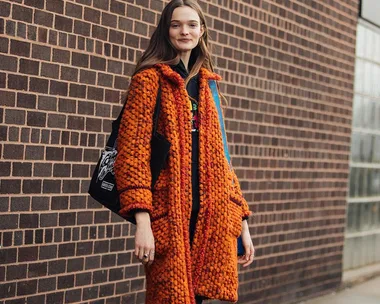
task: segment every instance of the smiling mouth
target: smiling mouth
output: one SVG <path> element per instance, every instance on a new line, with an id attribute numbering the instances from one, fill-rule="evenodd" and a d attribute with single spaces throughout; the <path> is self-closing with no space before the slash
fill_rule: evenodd
<path id="1" fill-rule="evenodd" d="M 184 42 L 188 42 L 192 40 L 188 39 L 180 39 L 179 41 Z"/>

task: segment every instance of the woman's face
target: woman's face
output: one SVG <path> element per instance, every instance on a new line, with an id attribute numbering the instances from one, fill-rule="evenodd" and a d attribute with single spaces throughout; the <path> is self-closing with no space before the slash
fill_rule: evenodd
<path id="1" fill-rule="evenodd" d="M 195 10 L 187 6 L 183 6 L 181 7 L 177 7 L 173 12 L 169 32 L 169 37 L 172 44 L 177 50 L 180 53 L 189 52 L 198 45 L 198 42 L 204 31 L 203 27 L 200 23 L 200 19 L 199 16 Z"/>

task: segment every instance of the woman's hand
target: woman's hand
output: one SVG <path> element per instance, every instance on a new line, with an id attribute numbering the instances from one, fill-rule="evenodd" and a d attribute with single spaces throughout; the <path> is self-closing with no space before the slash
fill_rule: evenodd
<path id="1" fill-rule="evenodd" d="M 242 242 L 245 250 L 245 254 L 243 256 L 239 256 L 238 259 L 238 263 L 240 264 L 244 264 L 243 267 L 246 267 L 252 263 L 254 258 L 255 252 L 251 237 L 249 230 L 248 224 L 246 220 L 242 221 L 242 234 L 241 232 Z"/>
<path id="2" fill-rule="evenodd" d="M 145 265 L 149 266 L 153 263 L 154 257 L 155 244 L 154 239 L 153 233 L 151 228 L 150 217 L 148 212 L 137 212 L 135 215 L 136 219 L 136 223 L 135 246 L 135 256 Z M 145 258 L 144 255 L 148 255 Z"/>

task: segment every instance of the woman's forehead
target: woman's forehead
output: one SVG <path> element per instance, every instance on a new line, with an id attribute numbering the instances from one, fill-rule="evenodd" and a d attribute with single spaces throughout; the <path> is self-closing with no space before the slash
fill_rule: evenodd
<path id="1" fill-rule="evenodd" d="M 173 11 L 171 21 L 180 21 L 185 22 L 194 21 L 199 22 L 200 20 L 198 13 L 193 9 L 191 7 L 185 6 L 181 6 L 183 7 L 178 7 Z"/>

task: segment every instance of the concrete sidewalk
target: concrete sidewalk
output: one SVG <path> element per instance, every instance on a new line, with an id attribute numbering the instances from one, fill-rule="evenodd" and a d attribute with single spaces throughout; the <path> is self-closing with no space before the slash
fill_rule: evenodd
<path id="1" fill-rule="evenodd" d="M 324 296 L 311 300 L 301 303 L 310 304 L 380 304 L 380 275 L 378 277 L 360 284 L 356 285 L 352 288 L 348 288 L 339 292 Z"/>

